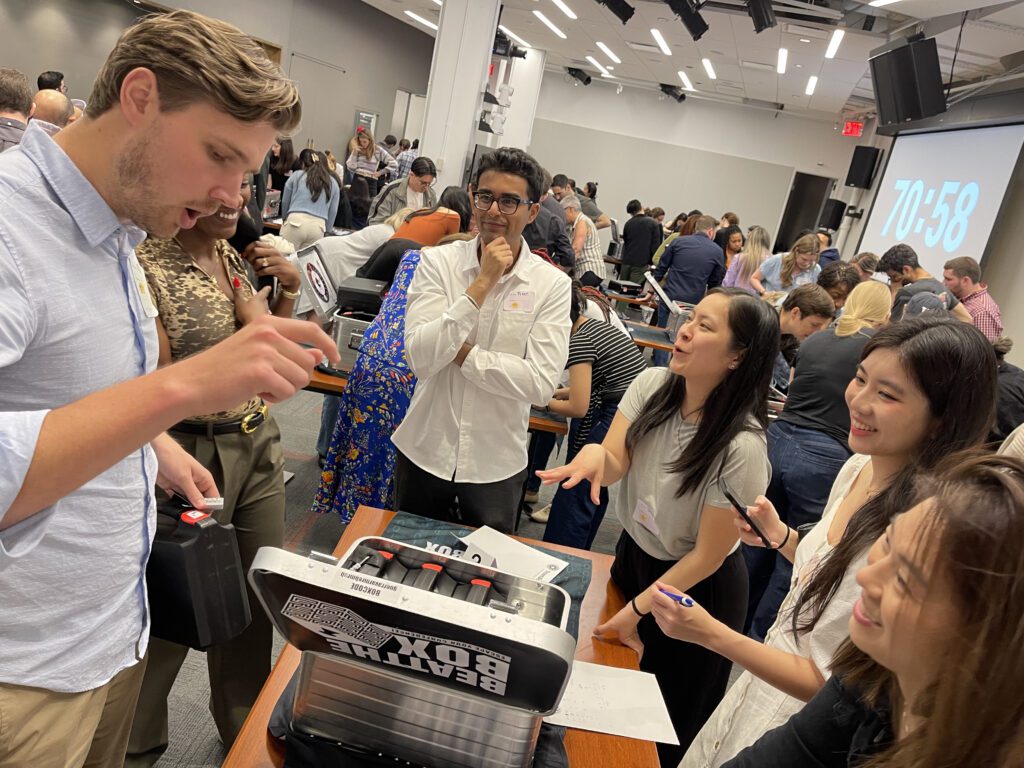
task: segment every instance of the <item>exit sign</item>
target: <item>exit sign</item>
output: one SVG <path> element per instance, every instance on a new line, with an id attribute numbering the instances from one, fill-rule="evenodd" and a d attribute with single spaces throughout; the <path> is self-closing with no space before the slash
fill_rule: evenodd
<path id="1" fill-rule="evenodd" d="M 843 136 L 861 137 L 863 133 L 864 123 L 861 121 L 845 121 L 844 127 L 842 133 Z"/>

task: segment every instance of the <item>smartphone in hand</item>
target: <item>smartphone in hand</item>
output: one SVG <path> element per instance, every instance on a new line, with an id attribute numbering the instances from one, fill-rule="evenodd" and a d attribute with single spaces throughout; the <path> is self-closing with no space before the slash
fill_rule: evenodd
<path id="1" fill-rule="evenodd" d="M 742 504 L 732 489 L 724 479 L 719 479 L 718 484 L 724 495 L 744 521 L 749 525 L 751 529 L 761 540 L 765 547 L 769 549 L 773 549 L 771 542 L 761 531 L 748 514 L 746 505 Z"/>

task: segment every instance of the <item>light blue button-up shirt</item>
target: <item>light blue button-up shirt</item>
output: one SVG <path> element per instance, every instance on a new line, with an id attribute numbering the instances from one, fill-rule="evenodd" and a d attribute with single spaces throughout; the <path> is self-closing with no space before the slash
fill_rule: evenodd
<path id="1" fill-rule="evenodd" d="M 0 155 L 0 520 L 7 512 L 23 484 L 46 413 L 96 391 L 154 370 L 158 360 L 158 345 L 154 322 L 147 318 L 129 266 L 134 247 L 144 239 L 142 231 L 120 220 L 67 156 L 42 129 L 30 126 L 20 146 Z M 157 470 L 154 452 L 147 444 L 55 504 L 0 533 L 0 682 L 71 692 L 95 689 L 141 658 L 148 644 L 149 621 L 144 574 L 155 526 L 154 484 Z"/>

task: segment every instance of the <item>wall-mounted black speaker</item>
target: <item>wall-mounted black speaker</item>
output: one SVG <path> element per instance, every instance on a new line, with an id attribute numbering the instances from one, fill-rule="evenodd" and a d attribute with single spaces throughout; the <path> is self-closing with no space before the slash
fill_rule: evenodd
<path id="1" fill-rule="evenodd" d="M 834 232 L 840 228 L 847 206 L 845 202 L 830 197 L 825 203 L 818 225 L 819 227 L 828 229 Z"/>
<path id="2" fill-rule="evenodd" d="M 879 124 L 884 126 L 917 120 L 945 112 L 946 104 L 935 38 L 928 38 L 909 42 L 905 45 L 873 57 L 869 61 L 878 114 Z"/>
<path id="3" fill-rule="evenodd" d="M 882 150 L 871 146 L 856 146 L 844 186 L 866 189 L 870 189 L 873 181 L 879 158 Z"/>

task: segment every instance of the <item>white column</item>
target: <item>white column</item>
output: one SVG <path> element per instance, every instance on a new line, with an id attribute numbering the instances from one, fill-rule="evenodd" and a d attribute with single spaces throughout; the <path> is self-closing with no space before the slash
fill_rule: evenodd
<path id="1" fill-rule="evenodd" d="M 487 80 L 492 48 L 500 9 L 500 0 L 444 0 L 433 52 L 420 154 L 431 158 L 438 167 L 438 190 L 450 185 L 461 185 L 463 172 L 476 142 L 477 128 L 481 112 L 483 90 Z"/>
<path id="2" fill-rule="evenodd" d="M 504 133 L 500 138 L 501 145 L 527 150 L 532 136 L 532 132 L 546 61 L 546 52 L 535 49 L 528 49 L 526 59 L 511 58 L 512 73 L 509 83 L 514 90 L 504 127 Z"/>

